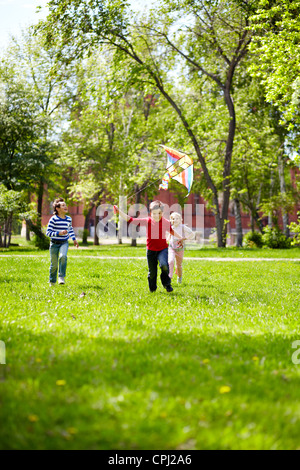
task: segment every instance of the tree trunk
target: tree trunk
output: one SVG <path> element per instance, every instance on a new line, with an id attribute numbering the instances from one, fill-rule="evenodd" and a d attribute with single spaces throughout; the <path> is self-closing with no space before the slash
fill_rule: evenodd
<path id="1" fill-rule="evenodd" d="M 254 212 L 250 211 L 250 221 L 251 231 L 254 232 L 255 230 L 255 221 L 253 215 L 253 213 Z"/>
<path id="2" fill-rule="evenodd" d="M 95 222 L 94 240 L 94 241 L 93 245 L 98 246 L 100 245 L 99 240 L 99 238 L 97 234 L 97 228 L 99 221 L 99 216 L 97 214 L 97 210 L 100 204 L 99 202 L 94 206 L 96 207 Z"/>
<path id="3" fill-rule="evenodd" d="M 119 216 L 117 231 L 117 234 L 118 244 L 122 244 L 122 228 L 121 223 L 122 225 L 122 220 Z M 121 200 L 123 200 L 123 196 L 121 196 L 123 193 L 123 180 L 121 175 L 120 179 L 119 190 L 119 202 L 121 197 Z M 125 146 L 125 142 L 124 140 L 124 144 Z M 123 210 L 122 206 L 121 209 L 122 210 Z"/>
<path id="4" fill-rule="evenodd" d="M 119 220 L 118 229 L 117 234 L 118 234 L 117 236 L 118 240 L 118 244 L 122 244 L 123 243 L 122 241 L 122 237 L 120 233 L 120 218 Z"/>
<path id="5" fill-rule="evenodd" d="M 37 228 L 38 226 L 41 230 L 42 224 L 42 208 L 43 202 L 44 184 L 44 180 L 42 176 L 39 183 L 38 192 L 37 211 L 38 216 L 37 219 Z"/>
<path id="6" fill-rule="evenodd" d="M 234 199 L 235 207 L 235 212 L 236 232 L 237 232 L 236 245 L 238 247 L 242 247 L 243 243 L 243 237 L 242 222 L 241 215 L 240 202 L 238 198 L 236 198 Z"/>
<path id="7" fill-rule="evenodd" d="M 89 232 L 89 227 L 91 214 L 94 207 L 94 203 L 92 203 L 92 204 L 85 216 L 84 227 L 82 239 L 82 243 L 85 244 L 89 243 L 88 242 L 87 240 Z"/>
<path id="8" fill-rule="evenodd" d="M 26 241 L 30 241 L 30 230 L 26 219 Z"/>
<path id="9" fill-rule="evenodd" d="M 0 225 L 0 247 L 3 247 L 2 234 L 2 228 Z"/>
<path id="10" fill-rule="evenodd" d="M 8 220 L 8 233 L 7 248 L 9 248 L 11 241 L 12 229 L 13 213 L 11 213 Z"/>
<path id="11" fill-rule="evenodd" d="M 140 188 L 136 183 L 134 186 L 134 189 L 137 194 L 136 195 L 135 201 L 135 204 L 140 204 L 141 199 L 141 195 Z M 131 245 L 132 247 L 136 247 L 137 245 L 137 239 L 133 237 L 132 237 L 131 241 Z M 137 217 L 139 215 L 136 213 L 135 217 Z"/>
<path id="12" fill-rule="evenodd" d="M 222 247 L 226 247 L 227 223 L 224 222 L 228 219 L 229 204 L 230 200 L 230 184 L 231 164 L 236 124 L 235 110 L 232 98 L 230 92 L 233 72 L 229 71 L 224 92 L 224 97 L 228 110 L 230 118 L 226 146 L 224 166 L 223 175 L 223 198 L 222 217 L 221 221 L 222 229 Z"/>
<path id="13" fill-rule="evenodd" d="M 285 236 L 288 238 L 290 237 L 289 222 L 289 214 L 287 212 L 283 211 L 282 217 L 283 221 L 283 228 Z"/>
<path id="14" fill-rule="evenodd" d="M 256 223 L 258 228 L 263 235 L 263 226 L 258 213 L 257 209 L 254 209 L 253 216 L 253 218 Z"/>
<path id="15" fill-rule="evenodd" d="M 4 224 L 4 235 L 3 246 L 6 247 L 7 241 L 7 229 L 8 231 L 7 223 L 7 219 L 5 219 Z"/>
<path id="16" fill-rule="evenodd" d="M 286 194 L 286 186 L 284 174 L 284 163 L 282 155 L 278 155 L 278 171 L 279 175 L 280 187 L 281 194 L 285 196 Z M 282 210 L 283 231 L 286 237 L 290 237 L 290 231 L 288 226 L 289 224 L 289 215 L 283 207 Z"/>
<path id="17" fill-rule="evenodd" d="M 41 231 L 40 227 L 37 226 L 33 224 L 33 223 L 30 219 L 26 219 L 26 224 L 28 224 L 29 230 L 35 233 L 35 235 L 43 240 L 47 244 L 49 240 L 48 239 L 45 234 Z"/>
<path id="18" fill-rule="evenodd" d="M 272 199 L 273 193 L 274 180 L 273 169 L 271 169 L 270 182 L 270 199 Z M 268 216 L 268 224 L 271 228 L 273 225 L 273 214 L 272 210 L 271 210 Z"/>
<path id="19" fill-rule="evenodd" d="M 26 226 L 26 241 L 30 241 L 31 240 L 30 237 L 30 230 L 28 225 L 27 220 L 25 220 Z M 31 200 L 31 196 L 29 192 L 28 193 L 28 204 L 30 204 Z"/>
<path id="20" fill-rule="evenodd" d="M 95 225 L 94 236 L 94 240 L 93 244 L 97 246 L 99 246 L 99 238 L 97 234 L 97 226 L 99 222 L 99 216 L 97 216 L 97 210 L 98 208 L 101 204 L 100 197 L 103 191 L 101 190 L 100 189 L 95 195 L 93 199 L 93 207 L 95 207 Z"/>

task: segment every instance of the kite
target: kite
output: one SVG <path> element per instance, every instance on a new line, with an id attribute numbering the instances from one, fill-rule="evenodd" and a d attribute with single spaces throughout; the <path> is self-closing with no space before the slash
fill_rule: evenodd
<path id="1" fill-rule="evenodd" d="M 188 192 L 186 198 L 189 194 L 192 186 L 193 180 L 193 160 L 187 155 L 176 150 L 170 148 L 163 145 L 160 145 L 167 153 L 168 158 L 167 163 L 167 170 L 165 174 L 159 187 L 161 189 L 167 190 L 169 183 L 170 179 L 174 179 L 187 188 Z"/>

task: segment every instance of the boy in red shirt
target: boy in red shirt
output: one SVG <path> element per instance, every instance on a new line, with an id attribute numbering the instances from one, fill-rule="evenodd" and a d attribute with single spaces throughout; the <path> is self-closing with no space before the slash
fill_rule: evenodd
<path id="1" fill-rule="evenodd" d="M 172 229 L 170 221 L 169 221 L 163 217 L 163 204 L 159 201 L 155 201 L 150 204 L 150 217 L 146 218 L 133 218 L 124 213 L 116 206 L 114 206 L 116 212 L 125 220 L 136 225 L 146 226 L 147 230 L 147 259 L 149 271 L 148 274 L 148 281 L 150 292 L 155 292 L 157 288 L 157 264 L 159 264 L 161 271 L 161 283 L 167 292 L 172 292 L 171 280 L 169 276 L 168 251 L 168 245 L 166 241 L 166 231 L 179 238 L 179 242 L 182 242 L 183 238 Z"/>

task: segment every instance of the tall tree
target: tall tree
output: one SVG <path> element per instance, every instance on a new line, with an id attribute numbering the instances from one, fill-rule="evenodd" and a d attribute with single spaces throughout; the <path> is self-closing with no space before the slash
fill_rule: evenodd
<path id="1" fill-rule="evenodd" d="M 55 147 L 54 143 L 57 139 L 56 134 L 64 118 L 59 112 L 62 107 L 72 95 L 72 83 L 70 71 L 74 67 L 64 65 L 54 74 L 54 69 L 59 49 L 56 45 L 52 47 L 45 47 L 45 41 L 41 34 L 34 35 L 32 26 L 23 31 L 21 37 L 17 39 L 13 38 L 2 60 L 4 66 L 13 68 L 14 80 L 19 76 L 26 77 L 27 86 L 31 91 L 38 115 L 43 122 L 43 128 L 39 133 L 38 138 L 35 142 L 38 157 L 41 163 L 39 171 L 35 173 L 35 183 L 30 192 L 31 196 L 36 198 L 37 210 L 36 224 L 37 228 L 37 234 L 41 233 L 41 222 L 44 192 L 45 188 L 50 186 L 52 178 L 56 179 L 57 169 L 55 165 Z"/>
<path id="2" fill-rule="evenodd" d="M 1 95 L 0 106 L 0 183 L 5 185 L 9 190 L 22 190 L 37 182 L 38 175 L 42 172 L 44 167 L 47 163 L 47 157 L 43 151 L 41 155 L 39 144 L 39 135 L 43 132 L 45 124 L 39 113 L 39 109 L 37 101 L 34 94 L 26 82 L 22 79 L 18 79 L 12 66 L 8 67 L 4 65 L 0 69 L 0 91 Z"/>
<path id="3" fill-rule="evenodd" d="M 83 53 L 94 44 L 108 44 L 115 49 L 119 62 L 131 67 L 130 79 L 134 82 L 157 88 L 175 111 L 200 162 L 206 183 L 212 194 L 219 246 L 226 246 L 226 227 L 230 195 L 230 180 L 232 155 L 236 126 L 235 106 L 232 95 L 235 74 L 242 60 L 246 56 L 251 37 L 248 27 L 249 23 L 249 15 L 248 2 L 242 2 L 241 6 L 232 1 L 217 0 L 213 1 L 192 0 L 176 1 L 168 0 L 148 18 L 131 21 L 128 3 L 124 1 L 76 0 L 52 0 L 48 3 L 50 12 L 46 22 L 41 24 L 40 28 L 46 31 L 49 45 L 59 31 L 62 44 L 67 44 L 63 51 L 64 56 L 67 61 Z M 184 108 L 174 95 L 174 75 L 178 62 L 212 83 L 212 87 L 217 89 L 224 99 L 228 117 L 226 143 L 223 156 L 222 173 L 222 200 L 221 207 L 217 183 L 204 158 L 192 121 L 188 119 Z M 199 103 L 193 101 L 193 106 L 197 107 Z"/>
<path id="4" fill-rule="evenodd" d="M 25 199 L 26 197 L 24 192 L 20 191 L 8 190 L 4 185 L 0 185 L 0 247 L 8 248 L 11 242 L 12 228 L 13 218 L 18 216 L 23 213 L 25 216 L 25 212 L 29 210 L 29 207 Z"/>
<path id="5" fill-rule="evenodd" d="M 256 3 L 256 10 L 252 17 L 251 28 L 254 34 L 254 40 L 251 46 L 252 52 L 256 55 L 257 59 L 251 66 L 252 73 L 256 76 L 264 87 L 267 101 L 279 108 L 283 115 L 283 119 L 292 125 L 299 120 L 300 86 L 299 72 L 300 62 L 299 50 L 300 32 L 300 0 L 283 1 L 281 0 L 258 0 Z"/>
<path id="6" fill-rule="evenodd" d="M 124 196 L 135 193 L 136 198 L 135 202 L 139 202 L 143 191 L 155 178 L 160 167 L 158 155 L 153 157 L 152 153 L 158 154 L 158 143 L 162 137 L 161 124 L 164 117 L 164 108 L 154 95 L 145 96 L 142 92 L 133 88 L 123 86 L 124 76 L 120 69 L 114 70 L 110 53 L 96 52 L 78 66 L 76 76 L 76 95 L 71 107 L 68 129 L 63 133 L 60 162 L 72 177 L 67 187 L 74 201 L 84 203 L 85 221 L 86 231 L 89 226 L 89 218 L 94 207 L 98 207 L 103 197 L 108 201 L 116 203 L 119 195 Z"/>

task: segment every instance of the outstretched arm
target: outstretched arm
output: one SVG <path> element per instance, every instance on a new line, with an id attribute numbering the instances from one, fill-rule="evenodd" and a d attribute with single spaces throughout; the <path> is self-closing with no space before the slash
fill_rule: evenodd
<path id="1" fill-rule="evenodd" d="M 184 234 L 186 239 L 189 240 L 193 240 L 195 238 L 195 234 L 189 227 L 185 226 L 184 227 Z"/>
<path id="2" fill-rule="evenodd" d="M 123 219 L 128 222 L 131 218 L 131 217 L 126 214 L 115 205 L 114 206 L 114 212 L 120 215 L 122 218 Z"/>

